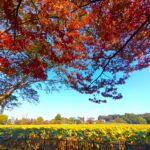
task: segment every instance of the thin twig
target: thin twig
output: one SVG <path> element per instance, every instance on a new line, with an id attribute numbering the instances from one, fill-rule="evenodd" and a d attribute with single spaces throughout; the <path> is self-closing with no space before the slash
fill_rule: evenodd
<path id="1" fill-rule="evenodd" d="M 101 1 L 102 2 L 104 0 L 92 0 L 94 1 L 90 1 L 89 3 L 79 6 L 77 6 L 79 7 L 75 9 L 70 13 L 73 13 L 79 9 L 86 7 L 91 4 Z"/>

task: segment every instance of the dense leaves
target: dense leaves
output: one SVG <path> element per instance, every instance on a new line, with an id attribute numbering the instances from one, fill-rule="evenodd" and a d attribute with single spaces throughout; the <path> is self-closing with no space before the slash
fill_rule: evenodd
<path id="1" fill-rule="evenodd" d="M 66 143 L 66 139 L 67 141 L 68 146 L 73 146 L 72 148 L 70 147 L 70 149 L 78 149 L 77 146 L 83 146 L 79 149 L 92 149 L 93 143 L 94 140 L 95 144 L 95 148 L 99 149 L 100 143 L 103 144 L 107 144 L 107 142 L 111 143 L 115 142 L 119 145 L 118 149 L 125 149 L 125 143 L 132 144 L 140 144 L 136 146 L 141 146 L 142 148 L 142 144 L 150 144 L 150 127 L 145 125 L 116 125 L 112 124 L 112 125 L 71 125 L 60 125 L 38 126 L 32 125 L 34 126 L 28 126 L 24 125 L 20 126 L 8 126 L 0 128 L 0 142 L 1 146 L 5 146 L 5 148 L 9 145 L 16 148 L 16 145 L 19 149 L 21 146 L 25 146 L 29 148 L 34 148 L 34 149 L 40 146 L 47 145 L 50 149 L 50 147 L 54 146 L 53 149 L 55 149 L 59 145 L 62 150 Z M 113 147 L 106 147 L 109 149 L 115 150 L 117 148 L 112 146 Z M 98 142 L 99 146 L 96 144 Z"/>
<path id="2" fill-rule="evenodd" d="M 121 94 L 117 92 L 117 86 L 121 84 L 125 84 L 126 79 L 129 77 L 129 73 L 135 70 L 140 70 L 149 66 L 150 54 L 149 40 L 150 32 L 150 28 L 149 24 L 150 18 L 150 8 L 148 0 L 122 0 L 121 2 L 116 0 L 86 0 L 82 1 L 76 0 L 24 0 L 5 0 L 0 5 L 0 77 L 1 75 L 0 82 L 6 81 L 0 92 L 0 100 L 2 101 L 6 99 L 16 91 L 38 81 L 44 81 L 48 79 L 53 83 L 54 75 L 58 82 L 63 82 L 68 84 L 69 86 L 82 93 L 86 93 L 91 94 L 96 92 L 100 96 L 100 100 L 96 96 L 90 100 L 98 103 L 107 101 L 102 99 L 101 97 L 111 98 L 116 100 L 122 98 Z M 12 80 L 14 84 L 9 84 Z M 50 75 L 48 77 L 48 71 Z"/>

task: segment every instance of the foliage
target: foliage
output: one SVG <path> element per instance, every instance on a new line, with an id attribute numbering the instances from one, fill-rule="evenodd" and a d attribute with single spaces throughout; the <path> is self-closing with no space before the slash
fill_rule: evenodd
<path id="1" fill-rule="evenodd" d="M 117 123 L 126 123 L 126 121 L 118 117 L 113 120 L 110 122 Z"/>
<path id="2" fill-rule="evenodd" d="M 18 100 L 16 96 L 12 95 L 10 95 L 6 100 L 1 102 L 0 109 L 0 114 L 2 114 L 4 110 L 4 109 L 11 110 L 15 107 L 22 105 L 21 104 Z"/>
<path id="3" fill-rule="evenodd" d="M 3 114 L 0 114 L 0 124 L 7 124 L 8 120 L 8 116 Z"/>
<path id="4" fill-rule="evenodd" d="M 149 113 L 141 114 L 126 113 L 123 115 L 114 115 L 102 116 L 98 116 L 98 120 L 102 121 L 100 120 L 102 120 L 106 122 L 110 122 L 121 123 L 138 124 L 144 124 L 149 123 Z"/>
<path id="5" fill-rule="evenodd" d="M 92 141 L 103 143 L 112 142 L 124 143 L 126 142 L 130 144 L 150 144 L 150 126 L 148 125 L 129 125 L 121 124 L 123 125 L 109 124 L 104 124 L 102 125 L 50 125 L 33 125 L 29 126 L 25 125 L 19 126 L 11 126 L 13 125 L 5 126 L 0 126 L 0 132 L 1 140 L 0 138 L 1 145 L 12 143 L 12 145 L 19 142 L 21 143 L 21 138 L 23 138 L 26 143 L 24 146 L 30 146 L 28 147 L 34 146 L 35 149 L 37 145 L 38 147 L 43 144 L 43 140 L 47 140 L 47 144 L 56 145 L 62 144 L 63 143 L 59 142 L 60 139 L 66 141 L 66 138 L 69 144 L 69 141 L 79 141 L 83 144 L 84 148 L 87 146 L 84 142 L 88 142 L 91 146 Z M 76 145 L 77 147 L 77 143 L 75 144 L 71 143 L 74 149 Z M 16 145 L 19 146 L 21 146 L 21 144 Z M 50 142 L 54 139 L 54 141 Z M 84 141 L 83 143 L 81 142 Z"/>
<path id="6" fill-rule="evenodd" d="M 123 1 L 109 0 L 102 1 L 100 0 L 85 0 L 81 1 L 59 0 L 6 0 L 1 2 L 0 7 L 0 84 L 2 85 L 0 88 L 0 105 L 12 95 L 18 97 L 17 92 L 24 98 L 24 96 L 31 97 L 30 101 L 38 101 L 37 92 L 31 85 L 32 83 L 46 82 L 49 88 L 54 86 L 55 83 L 63 83 L 76 90 L 82 93 L 86 93 L 90 94 L 97 93 L 100 97 L 95 96 L 89 100 L 99 103 L 107 101 L 102 97 L 109 99 L 109 98 L 117 100 L 123 97 L 117 90 L 117 86 L 125 83 L 126 79 L 129 77 L 129 73 L 136 70 L 140 70 L 149 66 L 150 59 L 149 34 L 149 22 L 150 18 L 149 9 L 149 0 L 121 0 Z"/>
<path id="7" fill-rule="evenodd" d="M 136 124 L 140 123 L 138 124 L 142 124 L 147 123 L 145 119 L 141 116 L 133 114 L 127 114 L 126 112 L 124 119 L 129 123 Z"/>
<path id="8" fill-rule="evenodd" d="M 147 123 L 149 123 L 150 125 L 150 113 L 145 113 L 143 116 L 145 120 L 146 118 Z"/>
<path id="9" fill-rule="evenodd" d="M 112 123 L 118 123 L 135 124 L 149 124 L 149 113 L 141 114 L 133 114 L 127 113 L 123 115 L 116 115 L 118 114 L 113 115 L 103 116 L 98 116 L 97 120 L 96 121 L 94 117 L 90 117 L 85 119 L 84 117 L 73 117 L 67 118 L 62 116 L 61 114 L 57 114 L 53 119 L 48 120 L 44 120 L 41 116 L 35 119 L 31 119 L 26 117 L 25 119 L 24 117 L 21 119 L 17 119 L 11 118 L 13 119 L 9 121 L 9 123 L 14 124 L 47 124 L 93 124 Z"/>
<path id="10" fill-rule="evenodd" d="M 57 114 L 54 119 L 57 120 L 61 120 L 62 116 L 61 118 L 61 114 Z"/>
<path id="11" fill-rule="evenodd" d="M 44 120 L 43 117 L 39 116 L 40 117 L 37 117 L 36 121 L 37 119 L 37 123 L 42 124 Z"/>

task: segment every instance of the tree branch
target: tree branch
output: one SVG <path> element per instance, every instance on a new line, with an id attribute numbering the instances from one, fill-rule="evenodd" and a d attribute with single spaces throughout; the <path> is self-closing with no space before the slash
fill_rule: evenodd
<path id="1" fill-rule="evenodd" d="M 14 43 L 15 45 L 16 34 L 16 30 L 17 22 L 18 12 L 21 4 L 23 0 L 20 0 L 17 6 L 14 20 Z"/>
<path id="2" fill-rule="evenodd" d="M 89 89 L 91 85 L 95 82 L 103 75 L 106 70 L 106 68 L 109 64 L 112 59 L 116 56 L 117 56 L 117 54 L 121 52 L 126 46 L 133 38 L 143 27 L 143 26 L 149 22 L 150 20 L 150 16 L 147 17 L 147 18 L 141 25 L 130 37 L 121 48 L 112 55 L 107 62 L 103 68 L 102 72 L 100 74 L 97 78 L 93 80 L 87 88 L 88 89 Z"/>
<path id="3" fill-rule="evenodd" d="M 70 13 L 73 13 L 79 9 L 83 8 L 93 3 L 99 2 L 99 1 L 103 2 L 103 0 L 89 0 L 89 3 L 79 6 L 77 6 L 79 7 L 75 9 Z"/>
<path id="4" fill-rule="evenodd" d="M 22 80 L 17 83 L 17 84 L 10 87 L 11 89 L 10 90 L 5 92 L 5 93 L 0 95 L 0 106 L 2 102 L 2 101 L 6 99 L 17 89 L 19 88 L 17 87 L 21 87 L 24 86 L 24 80 L 28 77 L 26 76 L 27 75 L 23 76 Z"/>

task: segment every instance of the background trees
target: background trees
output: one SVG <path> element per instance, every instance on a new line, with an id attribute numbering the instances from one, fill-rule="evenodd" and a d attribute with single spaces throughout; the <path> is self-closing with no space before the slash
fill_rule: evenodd
<path id="1" fill-rule="evenodd" d="M 145 113 L 143 116 L 144 118 L 147 122 L 148 123 L 150 124 L 150 113 Z"/>
<path id="2" fill-rule="evenodd" d="M 7 124 L 8 122 L 8 116 L 3 114 L 0 114 L 0 124 Z"/>
<path id="3" fill-rule="evenodd" d="M 126 113 L 123 115 L 114 115 L 102 116 L 98 116 L 98 120 L 106 122 L 121 123 L 137 124 L 144 124 L 148 123 L 148 118 L 145 118 L 145 115 L 146 117 L 148 113 L 146 114 L 136 114 L 130 113 Z"/>
<path id="4" fill-rule="evenodd" d="M 97 0 L 93 1 L 89 0 L 80 1 L 60 0 L 55 0 L 51 1 L 47 0 L 4 0 L 0 5 L 0 84 L 2 85 L 0 88 L 0 105 L 2 109 L 1 112 L 6 105 L 6 101 L 11 101 L 12 106 L 16 106 L 19 95 L 22 99 L 38 102 L 38 94 L 35 88 L 32 84 L 38 83 L 47 83 L 42 85 L 46 85 L 46 89 L 51 90 L 57 89 L 55 85 L 58 83 L 64 84 L 82 93 L 87 93 L 91 94 L 96 93 L 90 100 L 97 103 L 106 102 L 105 98 L 118 99 L 122 98 L 122 94 L 117 91 L 117 85 L 124 84 L 130 72 L 148 67 L 150 61 L 149 32 L 149 23 L 150 19 L 149 8 L 149 0 L 132 1 L 126 0 L 119 1 L 113 0 L 104 0 L 106 1 Z M 41 84 L 37 85 L 41 88 Z M 99 94 L 98 99 L 96 94 Z"/>
<path id="5" fill-rule="evenodd" d="M 37 119 L 37 123 L 42 124 L 44 120 L 42 116 L 38 116 L 40 117 L 37 117 L 36 121 Z"/>
<path id="6" fill-rule="evenodd" d="M 143 124 L 147 123 L 146 119 L 142 116 L 133 114 L 126 113 L 124 117 L 124 120 L 126 120 L 126 122 L 133 124 Z"/>
<path id="7" fill-rule="evenodd" d="M 58 114 L 52 119 L 46 120 L 41 116 L 38 117 L 34 119 L 33 118 L 29 118 L 26 116 L 25 116 L 20 119 L 10 118 L 6 115 L 1 114 L 0 117 L 0 124 L 35 124 L 33 125 L 40 124 L 96 124 L 111 123 L 115 123 L 132 124 L 150 124 L 148 114 L 149 116 L 149 113 L 141 114 L 136 114 L 126 113 L 123 115 L 117 115 L 115 114 L 103 116 L 98 116 L 98 118 L 97 119 L 93 117 L 83 118 L 85 117 L 72 117 L 68 118 L 64 117 L 60 114 Z"/>

